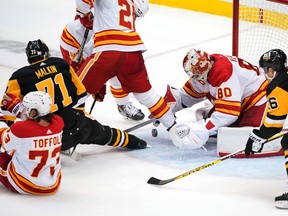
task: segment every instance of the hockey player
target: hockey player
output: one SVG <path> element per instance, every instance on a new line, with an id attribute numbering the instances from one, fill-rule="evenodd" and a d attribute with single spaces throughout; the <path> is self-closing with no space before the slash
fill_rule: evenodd
<path id="1" fill-rule="evenodd" d="M 24 96 L 23 101 L 23 113 L 27 119 L 23 121 L 19 121 L 15 123 L 9 128 L 4 122 L 0 122 L 0 142 L 1 146 L 4 151 L 0 152 L 0 182 L 11 191 L 22 194 L 50 195 L 56 193 L 60 187 L 61 177 L 61 163 L 60 159 L 61 141 L 62 130 L 64 123 L 61 117 L 60 117 L 49 112 L 52 104 L 52 100 L 48 93 L 39 91 L 33 91 Z M 5 96 L 2 102 L 9 104 L 9 96 Z"/>
<path id="2" fill-rule="evenodd" d="M 94 1 L 94 16 L 93 31 L 94 47 L 92 53 L 81 66 L 77 74 L 87 89 L 88 93 L 93 94 L 97 93 L 103 84 L 113 77 L 117 76 L 125 93 L 133 93 L 137 100 L 142 104 L 147 107 L 155 118 L 159 119 L 162 124 L 169 129 L 175 122 L 175 118 L 171 110 L 164 99 L 153 89 L 150 83 L 144 62 L 143 53 L 146 49 L 140 37 L 135 29 L 135 21 L 137 17 L 143 17 L 148 10 L 149 5 L 147 0 L 133 0 L 135 1 L 125 0 L 122 1 L 114 0 L 108 1 Z"/>
<path id="3" fill-rule="evenodd" d="M 248 157 L 252 154 L 261 152 L 263 148 L 263 145 L 266 140 L 282 130 L 284 123 L 288 113 L 288 76 L 287 59 L 286 55 L 282 50 L 278 49 L 273 49 L 266 52 L 261 56 L 259 63 L 260 67 L 264 69 L 267 78 L 270 82 L 268 86 L 266 96 L 267 94 L 268 107 L 267 111 L 264 116 L 263 122 L 259 129 L 255 129 L 251 131 L 246 145 L 245 152 L 246 156 Z M 281 145 L 283 149 L 284 153 L 286 171 L 287 177 L 287 181 L 285 185 L 283 194 L 275 198 L 275 207 L 283 209 L 288 209 L 288 134 L 285 134 L 281 140 Z"/>
<path id="4" fill-rule="evenodd" d="M 72 66 L 76 73 L 82 62 L 84 62 L 86 58 L 90 56 L 93 48 L 92 30 L 93 22 L 93 14 L 91 10 L 93 7 L 93 0 L 89 2 L 84 1 L 80 0 L 76 0 L 76 16 L 74 20 L 66 25 L 62 33 L 60 41 L 60 50 L 62 54 L 63 59 L 72 65 Z M 142 111 L 134 106 L 129 100 L 129 94 L 124 92 L 120 83 L 116 76 L 109 80 L 110 86 L 110 90 L 116 102 L 118 111 L 125 119 L 138 121 L 144 119 L 145 115 Z M 93 94 L 94 99 L 101 102 L 103 100 L 106 93 L 106 85 L 103 85 L 99 91 L 94 96 Z M 79 54 L 83 40 L 85 44 L 83 48 L 83 54 Z M 89 33 L 86 35 L 86 31 Z M 87 38 L 84 40 L 85 36 Z"/>
<path id="5" fill-rule="evenodd" d="M 214 107 L 210 112 L 206 120 L 201 122 L 177 124 L 170 131 L 171 138 L 177 147 L 185 149 L 187 148 L 194 149 L 202 147 L 207 141 L 210 136 L 216 134 L 219 127 L 228 126 L 242 127 L 243 126 L 251 126 L 255 127 L 260 125 L 262 117 L 266 104 L 265 94 L 268 83 L 265 78 L 264 74 L 260 75 L 258 68 L 239 58 L 232 56 L 226 56 L 219 54 L 209 54 L 206 52 L 192 48 L 186 55 L 183 61 L 183 65 L 185 72 L 189 75 L 189 79 L 180 90 L 172 89 L 172 93 L 176 99 L 173 109 L 174 112 L 191 106 L 206 99 L 210 100 Z"/>
<path id="6" fill-rule="evenodd" d="M 118 129 L 101 124 L 91 116 L 84 112 L 84 105 L 87 94 L 85 88 L 72 68 L 63 58 L 49 57 L 49 49 L 43 41 L 39 40 L 29 41 L 26 50 L 26 54 L 30 65 L 22 68 L 13 73 L 8 82 L 6 93 L 11 99 L 1 106 L 15 115 L 13 116 L 21 117 L 21 101 L 24 95 L 32 91 L 46 91 L 52 98 L 52 105 L 51 109 L 55 114 L 59 114 L 64 120 L 64 125 L 62 143 L 62 150 L 67 150 L 71 148 L 75 148 L 77 144 L 93 144 L 126 147 L 132 149 L 141 149 L 146 148 L 147 143 L 133 135 L 129 134 Z"/>

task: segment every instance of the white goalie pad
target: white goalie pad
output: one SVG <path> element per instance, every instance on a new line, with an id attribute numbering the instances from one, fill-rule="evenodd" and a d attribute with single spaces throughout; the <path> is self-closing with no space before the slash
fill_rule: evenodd
<path id="1" fill-rule="evenodd" d="M 248 139 L 250 131 L 255 128 L 251 127 L 222 127 L 218 129 L 217 142 L 217 154 L 221 157 L 222 157 L 233 152 L 235 152 L 241 149 L 245 149 L 246 143 Z M 261 153 L 253 154 L 249 156 L 249 158 L 258 157 L 256 158 L 262 157 L 281 156 L 283 155 L 283 151 L 280 142 L 282 137 L 278 138 L 280 139 L 276 139 L 265 144 Z M 244 151 L 243 153 L 237 155 L 235 158 L 245 158 L 245 156 Z"/>

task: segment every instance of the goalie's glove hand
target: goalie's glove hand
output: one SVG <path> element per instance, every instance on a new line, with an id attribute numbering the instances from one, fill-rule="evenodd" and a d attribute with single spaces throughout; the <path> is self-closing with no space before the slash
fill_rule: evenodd
<path id="1" fill-rule="evenodd" d="M 3 108 L 10 112 L 15 116 L 18 117 L 18 115 L 20 115 L 22 110 L 21 109 L 21 100 L 17 97 L 14 95 L 10 93 L 5 93 L 1 102 Z"/>
<path id="2" fill-rule="evenodd" d="M 169 132 L 170 137 L 172 141 L 175 146 L 181 149 L 196 149 L 200 148 L 205 145 L 208 140 L 209 136 L 209 132 L 203 124 L 193 123 L 188 124 L 186 123 L 176 123 L 168 130 Z"/>
<path id="3" fill-rule="evenodd" d="M 93 27 L 93 21 L 94 17 L 92 12 L 90 12 L 86 13 L 83 17 L 79 17 L 81 24 L 87 29 L 91 30 Z"/>
<path id="4" fill-rule="evenodd" d="M 249 138 L 246 144 L 245 153 L 246 157 L 249 157 L 250 154 L 259 153 L 262 151 L 264 144 L 266 140 L 266 139 L 261 138 L 258 134 L 259 134 L 259 130 L 255 129 L 254 129 L 250 132 L 249 137 Z"/>
<path id="5" fill-rule="evenodd" d="M 96 93 L 92 95 L 95 100 L 96 98 L 96 101 L 101 102 L 103 102 L 106 94 L 106 84 L 104 84 L 97 93 Z"/>

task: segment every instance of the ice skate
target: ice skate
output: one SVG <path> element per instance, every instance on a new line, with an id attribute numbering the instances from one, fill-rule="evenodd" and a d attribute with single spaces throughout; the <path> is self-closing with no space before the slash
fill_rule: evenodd
<path id="1" fill-rule="evenodd" d="M 276 197 L 275 200 L 275 207 L 281 209 L 288 209 L 288 193 L 284 193 L 281 195 Z"/>
<path id="2" fill-rule="evenodd" d="M 143 112 L 139 109 L 134 106 L 133 106 L 131 102 L 128 103 L 124 105 L 118 105 L 118 110 L 120 114 L 124 117 L 124 119 L 128 120 L 132 120 L 137 121 L 144 119 L 145 116 Z"/>

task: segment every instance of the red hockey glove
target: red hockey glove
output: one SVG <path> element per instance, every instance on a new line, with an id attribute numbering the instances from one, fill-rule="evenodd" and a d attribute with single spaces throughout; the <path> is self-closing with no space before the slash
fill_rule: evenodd
<path id="1" fill-rule="evenodd" d="M 106 94 L 106 84 L 104 84 L 100 89 L 98 92 L 93 95 L 93 98 L 97 100 L 95 101 L 102 102 L 103 102 L 104 98 Z"/>
<path id="2" fill-rule="evenodd" d="M 93 14 L 92 12 L 88 12 L 88 13 L 84 15 L 85 16 L 79 18 L 82 25 L 87 29 L 91 30 L 93 27 L 93 17 L 94 19 Z"/>
<path id="3" fill-rule="evenodd" d="M 21 110 L 21 100 L 12 94 L 10 93 L 5 93 L 1 102 L 2 103 L 2 107 L 13 114 L 13 115 L 18 116 Z"/>

